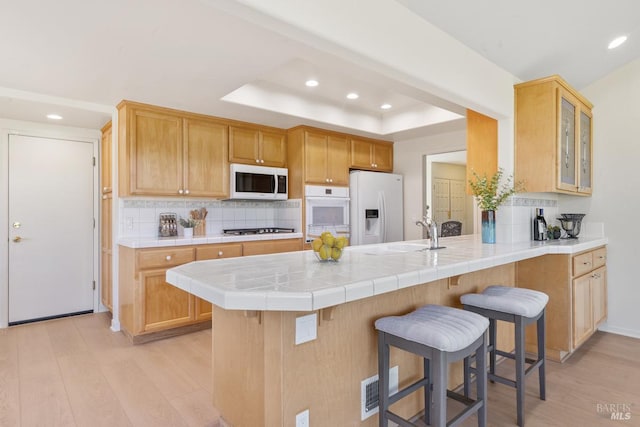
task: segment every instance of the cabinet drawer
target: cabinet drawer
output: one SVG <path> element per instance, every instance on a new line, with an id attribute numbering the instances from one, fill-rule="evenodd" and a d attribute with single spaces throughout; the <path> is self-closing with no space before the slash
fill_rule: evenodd
<path id="1" fill-rule="evenodd" d="M 606 265 L 606 248 L 602 248 L 595 250 L 592 252 L 593 256 L 593 268 L 598 268 L 603 266 Z"/>
<path id="2" fill-rule="evenodd" d="M 573 273 L 574 277 L 580 276 L 592 270 L 593 268 L 593 252 L 588 252 L 583 254 L 577 255 L 573 257 Z"/>
<path id="3" fill-rule="evenodd" d="M 228 244 L 218 245 L 206 247 L 198 247 L 197 251 L 196 260 L 206 260 L 224 258 L 238 257 L 242 256 L 242 243 L 236 244 Z"/>
<path id="4" fill-rule="evenodd" d="M 195 248 L 174 248 L 170 249 L 164 248 L 163 249 L 153 250 L 142 250 L 138 251 L 138 269 L 165 267 L 171 267 L 194 261 L 195 259 Z"/>

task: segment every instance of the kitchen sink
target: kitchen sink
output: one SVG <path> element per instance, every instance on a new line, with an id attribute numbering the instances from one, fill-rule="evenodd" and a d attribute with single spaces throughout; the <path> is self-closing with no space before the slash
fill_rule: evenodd
<path id="1" fill-rule="evenodd" d="M 419 244 L 399 242 L 395 243 L 391 243 L 376 245 L 355 246 L 350 248 L 350 250 L 375 255 L 382 254 L 386 255 L 396 253 L 402 253 L 423 251 L 429 249 L 429 245 L 425 244 Z"/>

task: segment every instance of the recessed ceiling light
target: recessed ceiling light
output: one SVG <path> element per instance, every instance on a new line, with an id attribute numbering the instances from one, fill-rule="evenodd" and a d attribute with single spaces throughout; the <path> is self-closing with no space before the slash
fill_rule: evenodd
<path id="1" fill-rule="evenodd" d="M 57 114 L 49 114 L 46 116 L 48 119 L 57 120 L 61 120 L 63 117 Z"/>
<path id="2" fill-rule="evenodd" d="M 359 98 L 359 95 L 357 93 L 353 92 L 349 93 L 345 96 L 349 99 L 354 100 Z"/>
<path id="3" fill-rule="evenodd" d="M 316 80 L 310 79 L 305 82 L 305 85 L 309 87 L 315 87 L 319 85 L 318 81 Z"/>
<path id="4" fill-rule="evenodd" d="M 627 36 L 620 36 L 611 41 L 608 46 L 608 49 L 613 49 L 620 46 L 621 45 L 627 40 Z"/>
<path id="5" fill-rule="evenodd" d="M 380 108 L 384 110 L 387 110 L 392 108 L 392 105 L 387 103 L 385 103 L 381 105 Z"/>

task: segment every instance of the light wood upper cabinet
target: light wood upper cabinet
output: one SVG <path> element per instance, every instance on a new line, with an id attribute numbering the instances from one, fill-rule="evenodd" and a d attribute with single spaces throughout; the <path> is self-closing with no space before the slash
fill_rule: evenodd
<path id="1" fill-rule="evenodd" d="M 351 138 L 350 142 L 351 158 L 351 162 L 350 167 L 356 169 L 390 172 L 393 172 L 393 143 L 355 138 Z"/>
<path id="2" fill-rule="evenodd" d="M 229 190 L 228 143 L 227 126 L 219 123 L 192 119 L 184 119 L 184 168 L 183 185 L 186 195 L 201 197 L 227 197 Z"/>
<path id="3" fill-rule="evenodd" d="M 229 126 L 229 162 L 233 163 L 254 164 L 265 166 L 282 167 L 286 166 L 286 154 L 287 150 L 285 133 L 274 130 L 255 128 L 247 128 L 235 126 Z"/>
<path id="4" fill-rule="evenodd" d="M 304 131 L 305 159 L 305 183 L 311 184 L 345 186 L 349 184 L 349 145 L 346 137 L 337 135 L 327 134 L 311 131 Z"/>
<path id="5" fill-rule="evenodd" d="M 180 196 L 215 197 L 222 198 L 228 196 L 227 125 L 222 122 L 200 116 L 157 107 L 123 101 L 119 106 L 119 174 L 120 195 Z"/>
<path id="6" fill-rule="evenodd" d="M 590 195 L 592 191 L 592 143 L 592 104 L 558 76 L 550 77 L 515 85 L 515 179 L 524 181 L 526 192 L 556 192 L 568 194 Z"/>

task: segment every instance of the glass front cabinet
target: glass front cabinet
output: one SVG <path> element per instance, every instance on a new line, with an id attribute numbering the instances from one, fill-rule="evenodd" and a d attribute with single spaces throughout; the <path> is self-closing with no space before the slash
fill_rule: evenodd
<path id="1" fill-rule="evenodd" d="M 546 78 L 515 85 L 515 179 L 524 182 L 525 192 L 552 192 L 581 195 L 591 195 L 593 183 L 592 171 L 593 152 L 591 103 L 557 75 Z"/>

